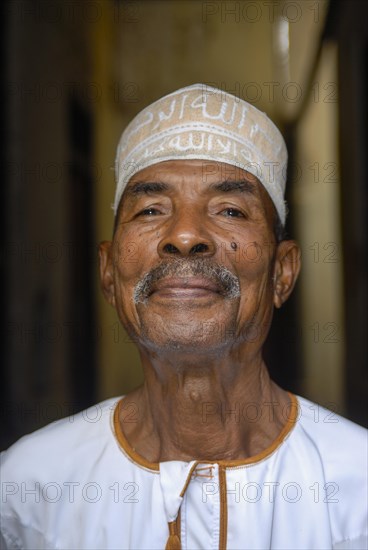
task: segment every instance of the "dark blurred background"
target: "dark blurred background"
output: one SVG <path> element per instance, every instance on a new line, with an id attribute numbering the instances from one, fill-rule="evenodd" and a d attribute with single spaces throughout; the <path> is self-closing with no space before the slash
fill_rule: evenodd
<path id="1" fill-rule="evenodd" d="M 2 134 L 1 243 L 1 449 L 24 434 L 103 399 L 125 393 L 142 381 L 136 348 L 119 325 L 115 312 L 103 302 L 98 283 L 97 242 L 111 237 L 113 221 L 111 206 L 114 194 L 113 162 L 118 138 L 127 123 L 144 105 L 182 86 L 201 81 L 236 94 L 266 112 L 281 127 L 291 152 L 287 195 L 290 211 L 287 232 L 301 242 L 303 271 L 294 296 L 282 310 L 277 311 L 265 353 L 272 375 L 284 388 L 297 392 L 359 423 L 367 425 L 367 280 L 368 2 L 350 0 L 246 1 L 3 0 L 0 4 L 2 73 L 1 130 Z"/>

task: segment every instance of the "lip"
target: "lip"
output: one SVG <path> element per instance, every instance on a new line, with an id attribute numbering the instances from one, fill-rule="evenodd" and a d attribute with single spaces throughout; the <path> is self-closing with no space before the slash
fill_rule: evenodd
<path id="1" fill-rule="evenodd" d="M 217 284 L 210 280 L 197 277 L 177 277 L 173 278 L 168 278 L 158 281 L 154 286 L 151 295 L 156 294 L 163 296 L 186 298 L 186 297 L 190 298 L 204 296 L 208 296 L 208 294 L 220 294 L 221 289 Z"/>

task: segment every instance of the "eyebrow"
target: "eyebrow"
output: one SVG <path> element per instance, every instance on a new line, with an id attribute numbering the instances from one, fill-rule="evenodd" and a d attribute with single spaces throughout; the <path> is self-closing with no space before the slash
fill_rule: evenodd
<path id="1" fill-rule="evenodd" d="M 221 182 L 215 183 L 210 186 L 210 189 L 221 192 L 226 193 L 236 192 L 252 194 L 256 194 L 256 186 L 248 180 L 242 179 L 244 180 L 226 180 Z M 163 182 L 142 182 L 138 181 L 126 189 L 127 195 L 136 196 L 146 195 L 150 193 L 161 193 L 167 191 L 172 187 L 168 184 Z"/>
<path id="2" fill-rule="evenodd" d="M 134 196 L 146 195 L 150 193 L 160 193 L 168 190 L 171 187 L 167 184 L 162 182 L 142 182 L 138 181 L 126 189 L 126 193 L 129 195 Z"/>
<path id="3" fill-rule="evenodd" d="M 228 193 L 235 192 L 246 193 L 256 195 L 256 186 L 251 182 L 247 180 L 243 179 L 244 180 L 227 180 L 211 185 L 211 188 L 217 191 Z"/>

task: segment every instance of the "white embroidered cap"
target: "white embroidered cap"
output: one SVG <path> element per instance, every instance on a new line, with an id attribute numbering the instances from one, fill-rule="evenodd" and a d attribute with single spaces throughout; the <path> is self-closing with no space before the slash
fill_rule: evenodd
<path id="1" fill-rule="evenodd" d="M 123 191 L 133 175 L 146 167 L 168 160 L 200 159 L 226 163 L 247 171 L 258 178 L 272 199 L 283 225 L 285 224 L 286 210 L 284 199 L 287 165 L 287 149 L 281 133 L 267 115 L 245 101 L 231 94 L 204 84 L 196 84 L 178 90 L 161 98 L 145 108 L 132 120 L 123 133 L 118 146 L 115 165 L 115 172 L 117 185 L 113 209 L 116 214 Z"/>

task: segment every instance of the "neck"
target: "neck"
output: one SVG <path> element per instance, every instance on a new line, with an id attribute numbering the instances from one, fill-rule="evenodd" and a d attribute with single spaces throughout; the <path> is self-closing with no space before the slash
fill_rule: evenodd
<path id="1" fill-rule="evenodd" d="M 204 461 L 233 460 L 251 457 L 263 451 L 276 439 L 287 420 L 283 411 L 290 401 L 288 395 L 270 380 L 267 369 L 260 354 L 246 363 L 238 357 L 193 360 L 173 358 L 172 353 L 169 361 L 141 355 L 145 374 L 145 384 L 126 397 L 127 403 L 134 403 L 138 414 L 136 423 L 128 423 L 121 417 L 122 428 L 131 446 L 149 462 L 160 462 L 170 460 L 200 460 Z"/>

